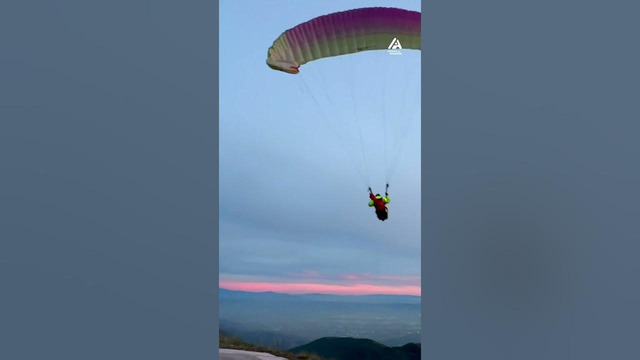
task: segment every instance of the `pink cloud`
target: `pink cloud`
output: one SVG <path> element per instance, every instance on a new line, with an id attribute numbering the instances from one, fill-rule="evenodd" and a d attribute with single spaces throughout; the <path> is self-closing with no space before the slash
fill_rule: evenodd
<path id="1" fill-rule="evenodd" d="M 258 282 L 241 282 L 225 281 L 221 280 L 219 287 L 223 289 L 240 291 L 255 292 L 264 292 L 268 291 L 281 293 L 298 294 L 320 293 L 324 294 L 347 295 L 369 295 L 376 294 L 399 295 L 410 295 L 421 296 L 421 286 L 404 285 L 406 286 L 396 286 L 378 285 L 357 283 L 345 285 L 325 284 L 303 283 L 280 283 Z"/>
<path id="2" fill-rule="evenodd" d="M 339 277 L 342 279 L 352 281 L 357 281 L 361 279 L 362 279 L 362 277 L 358 275 L 354 274 L 343 274 Z"/>

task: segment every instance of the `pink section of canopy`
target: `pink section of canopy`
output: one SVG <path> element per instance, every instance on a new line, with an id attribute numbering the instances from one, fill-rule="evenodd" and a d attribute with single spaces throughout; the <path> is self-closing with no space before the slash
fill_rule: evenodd
<path id="1" fill-rule="evenodd" d="M 421 28 L 421 16 L 419 12 L 393 8 L 374 7 L 350 10 L 321 16 L 299 25 L 285 32 L 290 45 L 299 49 L 319 44 L 315 36 L 306 36 L 312 31 L 316 34 L 324 34 L 326 40 L 331 40 L 354 36 L 359 33 L 376 34 L 382 34 L 395 31 L 405 34 L 419 35 Z"/>

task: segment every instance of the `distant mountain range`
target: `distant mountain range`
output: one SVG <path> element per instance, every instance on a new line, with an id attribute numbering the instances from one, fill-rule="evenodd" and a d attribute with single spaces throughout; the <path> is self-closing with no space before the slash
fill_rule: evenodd
<path id="1" fill-rule="evenodd" d="M 362 360 L 419 360 L 421 353 L 421 344 L 410 343 L 400 347 L 388 347 L 369 339 L 344 338 L 336 337 L 326 337 L 314 341 L 308 344 L 290 349 L 294 353 L 299 353 L 304 351 L 310 353 L 314 353 L 328 359 L 343 360 L 351 360 L 355 359 Z"/>
<path id="2" fill-rule="evenodd" d="M 263 293 L 240 292 L 220 289 L 220 330 L 251 343 L 282 349 L 290 349 L 327 336 L 346 338 L 371 339 L 388 346 L 398 346 L 420 341 L 420 297 L 383 295 L 347 296 L 316 294 L 302 295 L 293 295 L 269 292 Z"/>
<path id="3" fill-rule="evenodd" d="M 220 300 L 254 300 L 258 299 L 265 300 L 278 300 L 304 302 L 309 301 L 331 302 L 350 303 L 385 304 L 409 304 L 420 305 L 422 299 L 418 296 L 404 295 L 341 295 L 319 294 L 305 294 L 295 295 L 271 292 L 248 292 L 219 289 L 219 296 Z"/>

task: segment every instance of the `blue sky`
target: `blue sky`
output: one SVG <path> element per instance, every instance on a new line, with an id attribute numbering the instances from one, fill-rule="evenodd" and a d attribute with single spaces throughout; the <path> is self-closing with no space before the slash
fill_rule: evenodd
<path id="1" fill-rule="evenodd" d="M 304 293 L 304 286 L 323 292 L 365 291 L 415 293 L 420 277 L 420 52 L 404 50 L 401 56 L 392 56 L 382 51 L 319 60 L 302 66 L 297 76 L 271 70 L 265 63 L 268 48 L 284 30 L 317 16 L 360 7 L 388 6 L 420 11 L 419 1 L 227 1 L 220 4 L 220 287 L 267 289 Z M 368 205 L 367 184 L 381 193 L 390 172 L 390 219 L 382 224 Z"/>

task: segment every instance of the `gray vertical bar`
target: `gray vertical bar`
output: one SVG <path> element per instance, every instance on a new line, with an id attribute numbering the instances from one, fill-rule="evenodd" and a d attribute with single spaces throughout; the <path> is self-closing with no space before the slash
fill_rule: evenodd
<path id="1" fill-rule="evenodd" d="M 218 3 L 213 1 L 194 2 L 126 0 L 100 1 L 32 1 L 0 0 L 0 359 L 217 359 L 218 209 Z"/>
<path id="2" fill-rule="evenodd" d="M 215 289 L 215 294 L 212 305 L 214 308 L 214 331 L 215 335 L 213 341 L 214 358 L 219 359 L 219 257 L 219 2 L 215 0 L 212 15 L 212 26 L 214 30 L 212 37 L 213 60 L 211 69 L 214 78 L 213 87 L 213 98 L 214 104 L 213 109 L 214 113 L 213 120 L 215 125 L 212 137 L 215 139 L 213 153 L 214 182 L 213 187 L 214 194 L 213 217 L 212 221 L 214 225 L 212 240 L 215 244 L 212 262 L 214 267 L 212 283 Z"/>
<path id="3" fill-rule="evenodd" d="M 550 1 L 524 2 L 494 1 L 429 1 L 422 2 L 423 100 L 422 155 L 422 253 L 423 359 L 532 359 L 640 359 L 637 337 L 640 320 L 639 253 L 640 155 L 640 72 L 638 2 Z"/>

